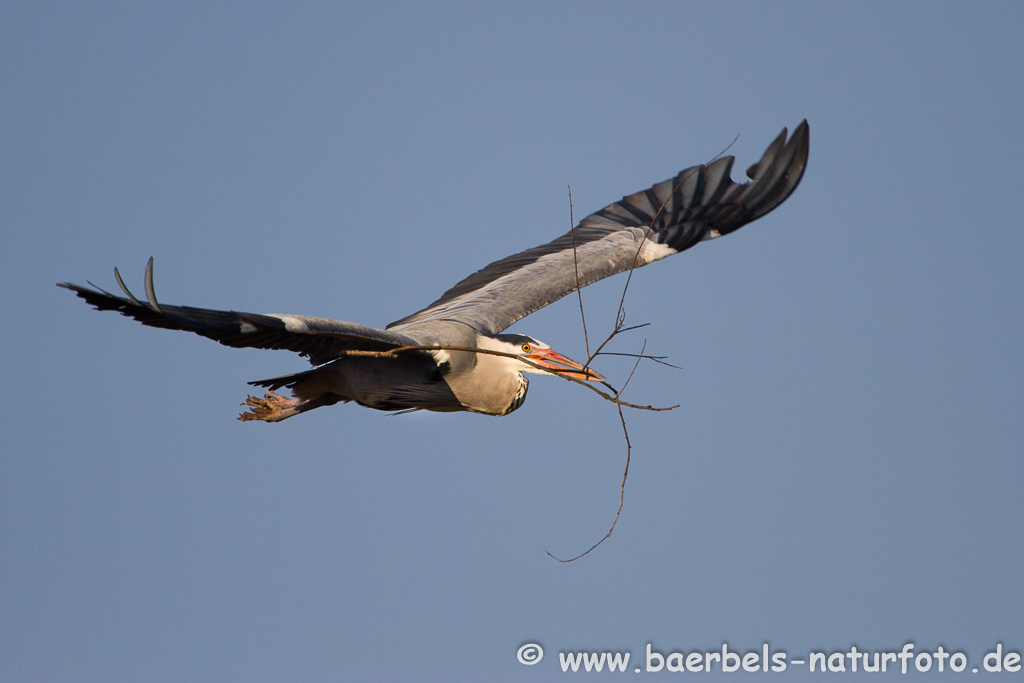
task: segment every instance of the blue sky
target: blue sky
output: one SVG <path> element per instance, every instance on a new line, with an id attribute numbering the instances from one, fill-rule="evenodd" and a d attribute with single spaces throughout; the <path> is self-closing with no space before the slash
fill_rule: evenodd
<path id="1" fill-rule="evenodd" d="M 0 119 L 5 401 L 0 426 L 0 679 L 25 681 L 536 680 L 563 677 L 556 654 L 575 650 L 659 651 L 773 648 L 790 654 L 861 650 L 963 650 L 976 668 L 993 647 L 1024 649 L 1022 356 L 1024 216 L 1019 198 L 1024 12 L 1019 3 L 587 3 L 490 4 L 9 3 L 0 8 Z M 227 349 L 195 336 L 146 328 L 115 315 L 96 313 L 53 283 L 67 281 L 113 288 L 113 265 L 138 289 L 147 257 L 156 257 L 156 291 L 164 302 L 249 311 L 319 315 L 381 326 L 421 308 L 462 277 L 495 259 L 551 239 L 569 228 L 568 183 L 576 218 L 712 157 L 732 141 L 738 177 L 780 130 L 807 118 L 812 129 L 809 171 L 788 203 L 752 226 L 635 273 L 626 302 L 627 322 L 652 324 L 618 342 L 618 350 L 666 354 L 681 370 L 642 364 L 623 398 L 679 408 L 671 413 L 626 413 L 634 451 L 623 512 L 614 535 L 588 558 L 563 566 L 546 556 L 578 554 L 603 535 L 615 510 L 626 450 L 614 407 L 569 383 L 535 377 L 525 407 L 507 417 L 420 414 L 392 417 L 355 406 L 324 408 L 275 425 L 237 422 L 247 381 L 302 370 L 305 360 L 284 352 Z M 576 358 L 585 356 L 576 300 L 568 297 L 513 326 Z M 583 290 L 591 332 L 610 328 L 624 277 Z M 516 649 L 539 642 L 547 655 L 532 668 L 517 663 Z M 607 358 L 598 369 L 621 384 L 629 362 Z"/>

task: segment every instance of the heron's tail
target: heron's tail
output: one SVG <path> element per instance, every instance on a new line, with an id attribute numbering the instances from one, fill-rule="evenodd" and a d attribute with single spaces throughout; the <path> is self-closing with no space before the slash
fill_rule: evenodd
<path id="1" fill-rule="evenodd" d="M 300 382 L 307 379 L 319 372 L 321 368 L 320 367 L 300 372 L 266 379 L 251 381 L 246 384 L 254 386 L 263 387 L 275 391 L 282 387 L 293 388 Z"/>

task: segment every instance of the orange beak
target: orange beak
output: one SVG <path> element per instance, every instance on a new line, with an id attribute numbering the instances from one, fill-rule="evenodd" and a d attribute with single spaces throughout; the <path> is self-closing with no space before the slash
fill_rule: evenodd
<path id="1" fill-rule="evenodd" d="M 555 374 L 568 376 L 578 379 L 590 381 L 605 382 L 606 380 L 601 374 L 589 368 L 584 369 L 583 365 L 551 349 L 538 349 L 524 357 L 551 371 Z"/>

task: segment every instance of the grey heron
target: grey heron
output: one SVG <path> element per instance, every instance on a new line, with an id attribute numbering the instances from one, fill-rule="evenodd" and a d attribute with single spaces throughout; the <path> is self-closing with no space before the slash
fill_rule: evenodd
<path id="1" fill-rule="evenodd" d="M 708 164 L 686 168 L 674 177 L 614 203 L 584 218 L 573 230 L 548 243 L 498 260 L 459 282 L 427 307 L 380 329 L 337 320 L 288 314 L 258 314 L 166 305 L 156 301 L 151 258 L 145 276 L 146 301 L 133 297 L 115 268 L 115 278 L 126 297 L 70 283 L 59 283 L 99 310 L 113 310 L 149 326 L 193 332 L 230 347 L 291 350 L 307 357 L 313 369 L 249 383 L 267 389 L 264 398 L 248 397 L 241 419 L 276 422 L 315 408 L 350 401 L 379 410 L 469 411 L 501 417 L 521 407 L 529 385 L 524 373 L 569 375 L 583 380 L 602 381 L 603 376 L 526 335 L 500 334 L 514 322 L 588 284 L 685 250 L 702 241 L 726 235 L 773 210 L 795 190 L 805 170 L 809 147 L 809 127 L 804 120 L 788 139 L 785 128 L 747 173 L 750 182 L 736 183 L 729 177 L 734 158 L 728 155 Z M 421 347 L 389 356 L 379 353 L 406 347 Z M 284 386 L 292 391 L 291 399 L 275 392 Z"/>

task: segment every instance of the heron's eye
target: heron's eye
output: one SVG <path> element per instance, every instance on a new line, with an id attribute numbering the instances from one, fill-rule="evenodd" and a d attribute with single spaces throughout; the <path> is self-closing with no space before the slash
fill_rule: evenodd
<path id="1" fill-rule="evenodd" d="M 528 343 L 524 343 L 521 347 L 524 353 L 528 353 L 531 351 L 531 347 Z"/>

